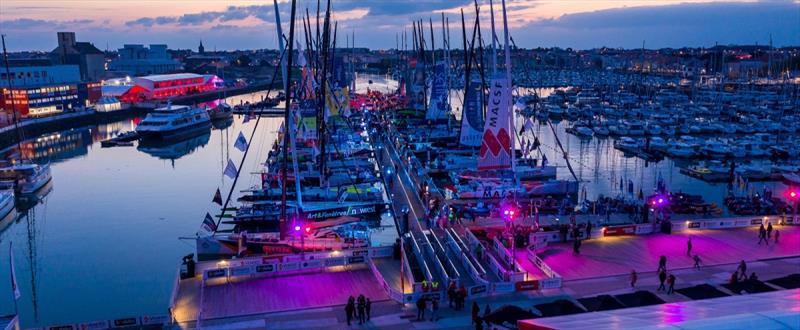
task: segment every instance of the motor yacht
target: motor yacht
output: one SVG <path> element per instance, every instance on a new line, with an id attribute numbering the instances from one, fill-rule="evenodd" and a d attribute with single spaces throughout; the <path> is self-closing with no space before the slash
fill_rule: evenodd
<path id="1" fill-rule="evenodd" d="M 13 189 L 22 194 L 30 194 L 39 190 L 52 179 L 52 176 L 49 164 L 42 165 L 26 162 L 13 164 L 8 166 L 0 167 L 0 188 L 5 189 Z"/>
<path id="2" fill-rule="evenodd" d="M 144 139 L 169 140 L 178 139 L 182 139 L 198 135 L 208 132 L 211 126 L 211 121 L 208 113 L 204 108 L 193 107 L 182 105 L 173 105 L 169 104 L 165 107 L 156 109 L 143 120 L 139 124 L 136 128 L 136 132 Z"/>

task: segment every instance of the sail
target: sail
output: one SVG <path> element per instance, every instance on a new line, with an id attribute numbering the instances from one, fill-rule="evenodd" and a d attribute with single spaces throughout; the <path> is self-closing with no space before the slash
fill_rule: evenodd
<path id="1" fill-rule="evenodd" d="M 483 113 L 481 103 L 481 81 L 473 80 L 469 83 L 469 87 L 465 91 L 464 100 L 465 102 L 461 117 L 460 144 L 466 146 L 476 147 L 481 145 L 481 141 L 484 123 Z"/>
<path id="2" fill-rule="evenodd" d="M 445 70 L 445 62 L 438 62 L 434 68 L 434 72 L 431 86 L 430 101 L 426 114 L 426 119 L 433 120 L 446 119 L 447 115 L 450 110 L 450 107 L 448 103 L 448 92 L 446 75 Z"/>
<path id="3" fill-rule="evenodd" d="M 414 110 L 425 111 L 425 92 L 426 86 L 425 67 L 424 63 L 412 60 L 413 74 L 410 87 L 410 92 L 408 96 L 409 100 L 409 107 Z"/>
<path id="4" fill-rule="evenodd" d="M 478 162 L 478 170 L 510 169 L 512 166 L 510 122 L 510 114 L 511 98 L 508 80 L 504 78 L 493 78 L 491 84 L 487 114 Z"/>

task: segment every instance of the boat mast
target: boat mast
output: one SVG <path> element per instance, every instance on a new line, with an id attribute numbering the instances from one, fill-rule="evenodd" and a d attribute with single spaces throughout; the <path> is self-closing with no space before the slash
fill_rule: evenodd
<path id="1" fill-rule="evenodd" d="M 495 26 L 495 22 L 493 4 L 493 0 L 489 0 L 490 8 L 491 29 L 492 47 L 492 72 L 493 76 L 496 75 L 497 61 L 497 51 Z"/>
<path id="2" fill-rule="evenodd" d="M 10 68 L 8 56 L 5 41 L 5 34 L 0 35 L 0 39 L 2 39 L 2 44 L 7 83 L 9 92 L 9 96 L 11 100 L 11 109 L 12 115 L 15 125 L 15 129 L 18 135 L 17 139 L 17 143 L 18 151 L 20 155 L 20 159 L 24 158 L 24 154 L 21 147 L 21 143 L 23 136 L 19 126 L 16 107 L 12 81 L 11 78 Z"/>
<path id="3" fill-rule="evenodd" d="M 504 27 L 504 40 L 505 56 L 506 76 L 508 92 L 508 97 L 511 97 L 511 90 L 513 89 L 513 85 L 511 75 L 511 58 L 509 42 L 509 36 L 505 0 L 502 0 L 503 19 Z M 512 172 L 516 173 L 515 154 L 516 154 L 515 149 L 515 135 L 511 133 L 511 158 Z M 511 121 L 511 130 L 516 133 L 513 107 L 510 112 L 509 120 Z"/>
<path id="4" fill-rule="evenodd" d="M 289 120 L 289 114 L 291 107 L 291 97 L 289 80 L 291 79 L 291 73 L 290 69 L 292 65 L 294 47 L 293 46 L 294 40 L 296 8 L 296 0 L 292 0 L 291 5 L 290 25 L 287 66 L 287 80 L 285 84 L 285 102 L 284 123 L 288 126 Z M 282 183 L 281 202 L 281 215 L 279 223 L 280 229 L 280 239 L 284 239 L 286 235 L 286 197 L 288 158 L 289 135 L 287 130 L 284 135 L 283 152 Z M 290 130 L 289 126 L 285 128 Z"/>

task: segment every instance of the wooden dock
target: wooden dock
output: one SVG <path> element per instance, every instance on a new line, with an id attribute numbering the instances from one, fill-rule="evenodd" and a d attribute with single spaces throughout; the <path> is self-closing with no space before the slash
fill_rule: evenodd
<path id="1" fill-rule="evenodd" d="M 667 269 L 688 268 L 693 266 L 693 259 L 686 255 L 688 237 L 692 237 L 693 248 L 692 255 L 697 254 L 701 260 L 701 265 L 705 266 L 737 263 L 742 260 L 751 261 L 800 255 L 800 226 L 774 226 L 780 233 L 780 244 L 774 244 L 774 236 L 768 247 L 764 244 L 758 245 L 758 228 L 754 227 L 719 230 L 720 229 L 692 229 L 672 234 L 654 234 L 643 236 L 628 236 L 596 238 L 584 241 L 579 255 L 573 255 L 571 242 L 550 244 L 539 256 L 555 271 L 568 280 L 592 278 L 628 274 L 633 270 L 640 272 L 655 272 L 658 267 L 658 260 L 661 255 L 667 256 Z M 737 268 L 733 264 L 731 273 Z"/>
<path id="2" fill-rule="evenodd" d="M 178 322 L 197 320 L 199 314 L 203 320 L 209 319 L 315 308 L 346 304 L 348 297 L 363 294 L 374 302 L 390 299 L 367 265 L 338 267 L 324 272 L 290 276 L 236 280 L 227 281 L 223 279 L 214 282 L 208 281 L 206 287 L 202 288 L 200 277 L 181 281 L 173 315 Z"/>

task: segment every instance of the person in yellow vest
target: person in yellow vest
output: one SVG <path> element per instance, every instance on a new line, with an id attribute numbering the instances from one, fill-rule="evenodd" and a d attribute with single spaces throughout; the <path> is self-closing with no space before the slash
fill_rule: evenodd
<path id="1" fill-rule="evenodd" d="M 438 291 L 439 284 L 438 281 L 433 281 L 431 284 L 431 291 Z"/>
<path id="2" fill-rule="evenodd" d="M 423 292 L 427 292 L 428 290 L 428 284 L 427 280 L 423 280 L 422 283 L 422 288 Z"/>

